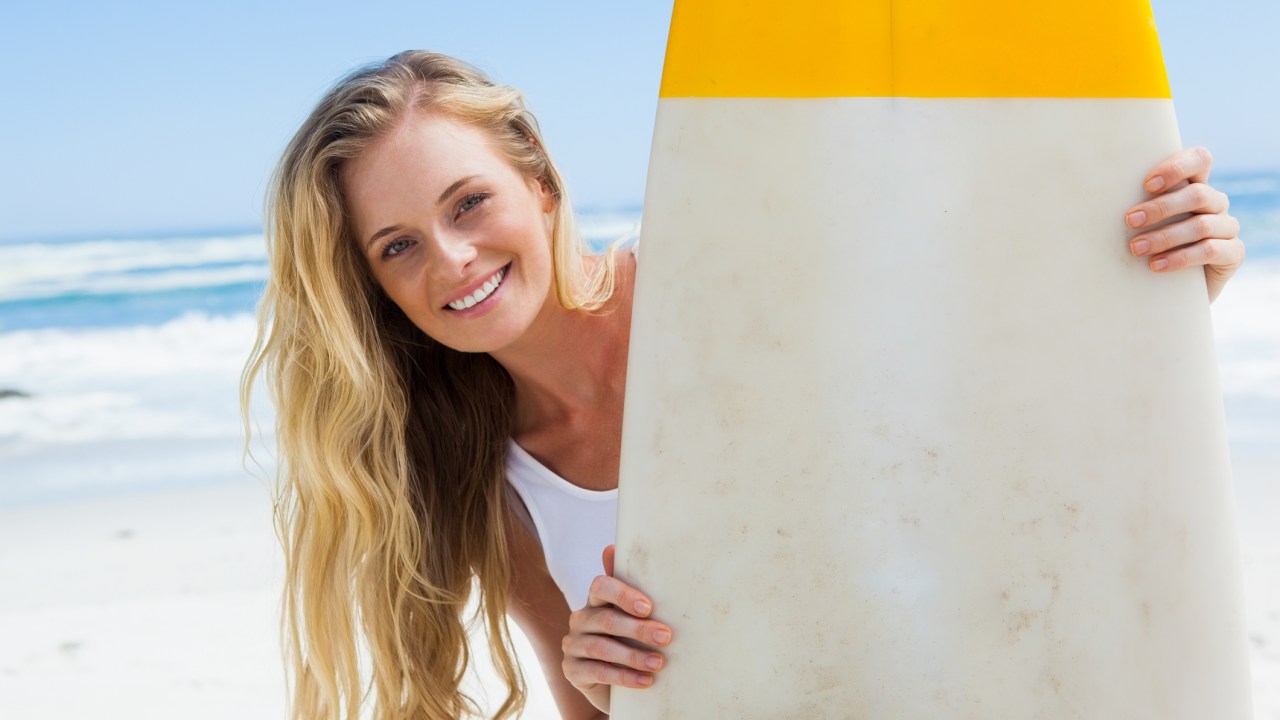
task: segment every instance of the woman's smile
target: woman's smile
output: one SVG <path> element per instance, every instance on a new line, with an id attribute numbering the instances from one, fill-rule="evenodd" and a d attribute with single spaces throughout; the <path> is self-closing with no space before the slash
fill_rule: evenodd
<path id="1" fill-rule="evenodd" d="M 446 303 L 443 309 L 456 314 L 461 317 L 472 317 L 486 312 L 498 303 L 499 290 L 504 287 L 503 282 L 511 268 L 510 262 L 486 279 L 474 283 L 465 290 L 457 294 L 455 298 Z"/>

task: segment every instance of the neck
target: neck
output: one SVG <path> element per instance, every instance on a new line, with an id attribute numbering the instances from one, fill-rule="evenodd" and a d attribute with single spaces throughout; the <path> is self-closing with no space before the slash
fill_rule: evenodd
<path id="1" fill-rule="evenodd" d="M 558 423 L 585 418 L 607 411 L 621 401 L 624 389 L 631 311 L 631 267 L 620 261 L 615 292 L 603 309 L 593 313 L 565 310 L 551 294 L 535 322 L 516 344 L 491 354 L 507 370 L 514 382 L 516 403 L 515 433 L 517 437 Z"/>

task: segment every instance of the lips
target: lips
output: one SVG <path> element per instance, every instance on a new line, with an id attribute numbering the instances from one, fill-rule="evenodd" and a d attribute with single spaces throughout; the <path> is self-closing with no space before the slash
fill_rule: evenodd
<path id="1" fill-rule="evenodd" d="M 445 308 L 457 311 L 469 309 L 482 302 L 492 295 L 501 284 L 510 268 L 510 264 L 508 264 L 480 283 L 447 303 Z"/>

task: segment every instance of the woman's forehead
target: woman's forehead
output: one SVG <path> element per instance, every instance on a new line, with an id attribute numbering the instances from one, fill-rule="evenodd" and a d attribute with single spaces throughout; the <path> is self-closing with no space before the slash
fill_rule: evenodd
<path id="1" fill-rule="evenodd" d="M 433 175 L 442 172 L 447 174 L 458 165 L 488 165 L 503 161 L 485 132 L 476 126 L 444 114 L 415 112 L 408 116 L 387 134 L 377 139 L 363 152 L 345 164 L 344 171 L 354 179 L 377 174 L 393 173 L 411 168 L 415 173 Z"/>
<path id="2" fill-rule="evenodd" d="M 398 214 L 405 208 L 421 208 L 424 196 L 434 205 L 439 195 L 460 179 L 470 177 L 492 177 L 497 174 L 514 172 L 484 131 L 476 126 L 444 114 L 415 112 L 359 154 L 341 165 L 340 176 L 349 211 L 359 233 L 370 231 L 366 226 L 386 221 L 383 215 Z"/>

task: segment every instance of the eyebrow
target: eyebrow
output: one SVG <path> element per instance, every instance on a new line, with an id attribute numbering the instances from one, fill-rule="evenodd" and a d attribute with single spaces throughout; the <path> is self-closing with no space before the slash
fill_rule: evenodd
<path id="1" fill-rule="evenodd" d="M 478 175 L 471 175 L 462 178 L 451 184 L 440 196 L 436 202 L 437 206 L 443 203 L 455 192 L 466 183 L 478 177 Z M 402 225 L 393 225 L 384 228 L 373 234 L 365 243 L 365 250 L 383 236 L 402 230 Z"/>

